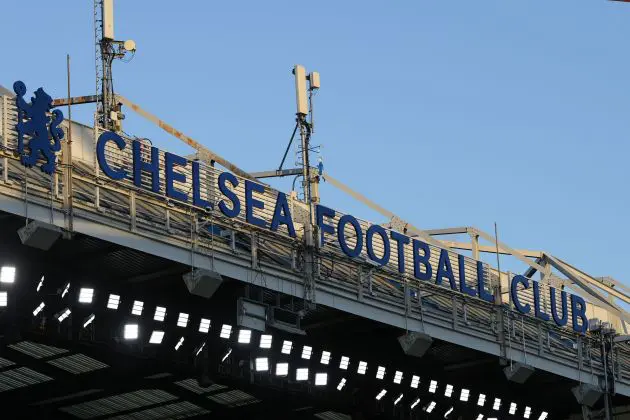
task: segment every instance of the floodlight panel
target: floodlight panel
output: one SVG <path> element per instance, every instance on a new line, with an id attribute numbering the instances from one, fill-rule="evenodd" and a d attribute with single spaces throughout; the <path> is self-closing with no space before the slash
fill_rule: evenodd
<path id="1" fill-rule="evenodd" d="M 8 293 L 5 291 L 1 292 L 0 293 L 0 307 L 7 307 L 8 305 Z"/>
<path id="2" fill-rule="evenodd" d="M 189 314 L 185 313 L 181 312 L 183 313 L 179 313 L 177 324 L 178 327 L 182 327 L 184 328 L 187 326 L 189 317 Z"/>
<path id="3" fill-rule="evenodd" d="M 162 341 L 164 336 L 164 331 L 154 330 L 151 335 L 150 338 L 149 343 L 152 344 L 161 344 Z"/>
<path id="4" fill-rule="evenodd" d="M 15 279 L 16 268 L 13 266 L 3 266 L 0 270 L 0 283 L 14 283 Z"/>
<path id="5" fill-rule="evenodd" d="M 117 310 L 120 302 L 120 296 L 115 294 L 110 294 L 108 299 L 107 308 Z"/>
<path id="6" fill-rule="evenodd" d="M 242 344 L 249 344 L 251 339 L 251 330 L 244 329 L 240 329 L 242 330 L 239 330 L 238 342 Z"/>
<path id="7" fill-rule="evenodd" d="M 272 335 L 264 334 L 263 333 L 260 337 L 260 345 L 259 343 L 260 348 L 268 349 L 271 348 L 272 344 Z"/>
<path id="8" fill-rule="evenodd" d="M 315 386 L 326 386 L 327 384 L 327 373 L 316 373 L 315 378 Z"/>
<path id="9" fill-rule="evenodd" d="M 202 318 L 201 318 L 199 326 L 199 332 L 206 333 L 208 333 L 210 328 L 211 323 L 210 319 Z"/>
<path id="10" fill-rule="evenodd" d="M 478 398 L 477 405 L 480 406 L 484 406 L 486 397 L 485 394 L 480 394 Z"/>
<path id="11" fill-rule="evenodd" d="M 431 413 L 435 407 L 436 405 L 436 404 L 433 400 L 429 405 L 426 410 L 429 413 Z"/>
<path id="12" fill-rule="evenodd" d="M 95 314 L 91 314 L 85 321 L 83 325 L 83 328 L 85 328 L 93 322 L 95 318 Z"/>
<path id="13" fill-rule="evenodd" d="M 154 315 L 154 320 L 156 321 L 163 322 L 165 319 L 166 313 L 166 309 L 165 307 L 157 306 L 156 307 Z"/>
<path id="14" fill-rule="evenodd" d="M 346 383 L 346 379 L 344 378 L 342 378 L 339 383 L 337 387 L 337 390 L 340 391 L 342 390 Z"/>
<path id="15" fill-rule="evenodd" d="M 400 384 L 402 380 L 403 376 L 403 373 L 400 371 L 396 371 L 395 374 L 393 382 L 397 384 Z"/>
<path id="16" fill-rule="evenodd" d="M 275 371 L 276 376 L 286 376 L 288 375 L 289 365 L 288 363 L 277 363 L 276 366 L 276 373 Z"/>
<path id="17" fill-rule="evenodd" d="M 445 418 L 451 414 L 454 409 L 454 407 L 451 407 L 445 412 L 444 417 Z"/>
<path id="18" fill-rule="evenodd" d="M 403 394 L 401 393 L 394 402 L 394 405 L 396 405 L 402 400 L 403 396 Z"/>
<path id="19" fill-rule="evenodd" d="M 339 368 L 343 370 L 347 370 L 349 365 L 349 357 L 343 356 L 342 355 L 340 362 Z"/>
<path id="20" fill-rule="evenodd" d="M 184 341 L 184 337 L 182 337 L 184 336 L 180 337 L 179 341 L 176 343 L 175 348 L 176 351 L 181 347 Z"/>
<path id="21" fill-rule="evenodd" d="M 328 365 L 330 360 L 331 354 L 331 353 L 327 351 L 323 351 L 321 356 L 320 363 L 326 365 Z"/>
<path id="22" fill-rule="evenodd" d="M 467 402 L 469 398 L 470 391 L 467 389 L 462 389 L 460 395 L 460 401 Z"/>
<path id="23" fill-rule="evenodd" d="M 367 362 L 363 361 L 360 361 L 359 364 L 357 371 L 357 373 L 363 375 L 366 373 L 367 367 Z"/>
<path id="24" fill-rule="evenodd" d="M 134 315 L 138 315 L 138 316 L 142 314 L 143 308 L 144 303 L 141 301 L 137 301 L 136 299 L 133 304 L 131 313 Z"/>
<path id="25" fill-rule="evenodd" d="M 524 413 L 524 417 L 525 419 L 529 419 L 531 414 L 531 407 L 527 406 L 526 407 Z"/>
<path id="26" fill-rule="evenodd" d="M 420 398 L 418 398 L 412 403 L 410 408 L 413 410 L 419 403 L 420 402 Z"/>
<path id="27" fill-rule="evenodd" d="M 298 368 L 296 371 L 296 380 L 299 381 L 304 381 L 308 380 L 308 368 Z"/>
<path id="28" fill-rule="evenodd" d="M 133 340 L 138 338 L 138 324 L 126 324 L 124 328 L 124 338 L 127 340 Z"/>
<path id="29" fill-rule="evenodd" d="M 547 418 L 548 414 L 547 412 L 543 411 L 540 415 L 538 420 L 545 420 Z"/>
<path id="30" fill-rule="evenodd" d="M 437 388 L 437 381 L 433 380 L 430 381 L 429 392 L 431 393 L 435 393 Z"/>
<path id="31" fill-rule="evenodd" d="M 68 292 L 70 287 L 70 283 L 67 283 L 61 295 L 62 298 L 65 297 L 65 296 Z"/>
<path id="32" fill-rule="evenodd" d="M 223 324 L 221 330 L 220 334 L 220 338 L 227 339 L 229 339 L 231 335 L 232 327 L 232 326 L 227 324 Z"/>
<path id="33" fill-rule="evenodd" d="M 290 354 L 292 349 L 292 342 L 284 339 L 281 351 L 281 353 L 286 354 Z"/>
<path id="34" fill-rule="evenodd" d="M 45 303 L 43 302 L 41 302 L 35 309 L 33 312 L 33 315 L 36 316 L 37 316 L 38 313 L 42 311 L 45 306 Z"/>
<path id="35" fill-rule="evenodd" d="M 478 415 L 476 420 L 483 420 L 483 416 L 484 418 L 483 414 L 480 414 Z"/>
<path id="36" fill-rule="evenodd" d="M 412 378 L 410 386 L 413 388 L 417 389 L 419 385 L 420 379 L 420 377 L 416 375 L 413 375 Z"/>
<path id="37" fill-rule="evenodd" d="M 42 287 L 44 282 L 45 276 L 42 276 L 40 280 L 36 289 L 37 292 L 39 292 L 41 288 Z"/>
<path id="38" fill-rule="evenodd" d="M 67 308 L 59 315 L 58 320 L 60 323 L 64 321 L 67 317 L 68 318 L 71 313 L 71 309 Z"/>
<path id="39" fill-rule="evenodd" d="M 303 346 L 301 357 L 303 359 L 309 360 L 311 356 L 312 352 L 312 347 L 308 346 Z"/>
<path id="40" fill-rule="evenodd" d="M 257 372 L 259 372 L 268 371 L 269 367 L 268 366 L 268 358 L 264 357 L 262 358 L 256 358 L 255 361 L 255 368 Z"/>
<path id="41" fill-rule="evenodd" d="M 385 374 L 385 367 L 381 366 L 379 366 L 377 370 L 376 377 L 378 379 L 383 379 Z"/>
<path id="42" fill-rule="evenodd" d="M 94 292 L 94 288 L 82 288 L 80 289 L 79 298 L 79 302 L 82 303 L 92 303 L 93 296 Z"/>
<path id="43" fill-rule="evenodd" d="M 377 394 L 376 399 L 377 400 L 381 400 L 381 398 L 388 392 L 384 389 L 382 390 Z"/>
<path id="44" fill-rule="evenodd" d="M 445 389 L 445 394 L 443 394 L 447 397 L 451 397 L 453 390 L 453 386 L 449 384 L 448 383 Z"/>
<path id="45" fill-rule="evenodd" d="M 499 410 L 500 408 L 501 402 L 500 398 L 496 398 L 494 399 L 493 408 L 495 410 Z"/>

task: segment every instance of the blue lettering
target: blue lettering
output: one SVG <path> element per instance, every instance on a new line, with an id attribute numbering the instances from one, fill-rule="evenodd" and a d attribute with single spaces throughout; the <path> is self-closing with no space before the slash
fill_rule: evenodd
<path id="1" fill-rule="evenodd" d="M 432 276 L 432 267 L 429 260 L 430 258 L 430 247 L 425 243 L 419 240 L 414 239 L 412 243 L 413 250 L 414 268 L 414 277 L 420 280 L 430 280 Z M 425 268 L 424 271 L 420 270 L 420 265 L 424 265 Z M 423 255 L 418 254 L 421 249 L 423 251 Z"/>
<path id="2" fill-rule="evenodd" d="M 440 255 L 436 277 L 436 284 L 441 285 L 443 276 L 449 278 L 450 285 L 453 290 L 457 290 L 457 286 L 455 280 L 451 264 L 447 250 L 441 249 Z"/>
<path id="3" fill-rule="evenodd" d="M 165 187 L 167 196 L 185 202 L 188 198 L 187 194 L 175 189 L 174 185 L 174 181 L 182 183 L 186 183 L 186 175 L 174 171 L 174 166 L 184 166 L 188 163 L 186 159 L 177 155 L 167 152 L 165 154 L 165 179 L 166 185 Z"/>
<path id="4" fill-rule="evenodd" d="M 213 208 L 213 204 L 201 198 L 200 172 L 200 165 L 198 161 L 192 161 L 192 177 L 193 199 L 193 205 L 206 209 L 207 208 Z"/>
<path id="5" fill-rule="evenodd" d="M 479 297 L 484 300 L 488 302 L 493 303 L 495 299 L 494 295 L 490 293 L 485 290 L 485 271 L 483 263 L 481 261 L 477 261 L 477 288 Z"/>
<path id="6" fill-rule="evenodd" d="M 550 318 L 548 314 L 542 311 L 540 307 L 540 286 L 539 282 L 535 281 L 533 281 L 534 297 L 534 312 L 536 317 L 545 321 L 549 321 Z"/>
<path id="7" fill-rule="evenodd" d="M 335 232 L 334 226 L 330 225 L 324 223 L 324 217 L 335 218 L 335 211 L 327 207 L 318 204 L 316 207 L 316 217 L 317 225 L 320 231 L 320 247 L 325 244 L 324 235 L 326 233 L 330 234 L 334 234 Z"/>
<path id="8" fill-rule="evenodd" d="M 522 284 L 524 289 L 529 289 L 529 279 L 526 277 L 521 275 L 517 275 L 513 277 L 510 287 L 510 291 L 511 299 L 513 303 L 517 310 L 521 313 L 526 314 L 530 312 L 531 308 L 529 304 L 521 305 L 518 295 L 518 283 Z"/>
<path id="9" fill-rule="evenodd" d="M 561 327 L 566 325 L 568 320 L 567 299 L 567 294 L 563 289 L 561 292 L 561 304 L 563 316 L 561 318 L 558 316 L 556 298 L 556 289 L 550 286 L 551 311 L 554 321 L 557 325 Z"/>
<path id="10" fill-rule="evenodd" d="M 294 238 L 296 237 L 296 233 L 291 216 L 289 207 L 286 196 L 283 192 L 278 192 L 276 203 L 270 229 L 276 232 L 280 224 L 285 224 L 287 227 L 290 236 Z"/>
<path id="11" fill-rule="evenodd" d="M 117 134 L 113 132 L 107 131 L 100 135 L 98 140 L 96 149 L 98 162 L 101 169 L 109 178 L 116 180 L 120 180 L 127 177 L 127 172 L 123 169 L 115 170 L 111 168 L 107 162 L 105 154 L 105 148 L 108 141 L 113 141 L 121 151 L 124 149 L 126 145 L 125 141 Z"/>
<path id="12" fill-rule="evenodd" d="M 262 227 L 266 227 L 266 223 L 264 220 L 254 216 L 253 212 L 254 208 L 264 209 L 264 202 L 253 198 L 253 192 L 264 193 L 264 186 L 249 180 L 245 180 L 245 190 L 246 212 L 246 221 L 256 226 Z"/>
<path id="13" fill-rule="evenodd" d="M 465 258 L 462 254 L 458 255 L 459 275 L 460 291 L 471 296 L 476 296 L 477 294 L 474 288 L 470 287 L 466 284 L 465 271 Z"/>
<path id="14" fill-rule="evenodd" d="M 370 259 L 381 265 L 387 264 L 390 258 L 390 243 L 387 234 L 386 230 L 382 227 L 378 225 L 371 225 L 368 229 L 366 233 L 366 237 L 367 253 Z M 380 236 L 383 243 L 383 256 L 379 258 L 375 253 L 373 247 L 373 238 L 374 234 L 378 234 Z"/>
<path id="15" fill-rule="evenodd" d="M 226 184 L 226 181 L 230 183 L 233 187 L 237 187 L 239 183 L 237 178 L 232 174 L 228 172 L 224 172 L 219 175 L 218 182 L 221 193 L 231 201 L 231 209 L 226 205 L 224 200 L 220 200 L 219 207 L 220 211 L 226 216 L 232 218 L 237 217 L 240 212 L 240 201 L 234 192 L 229 189 Z"/>
<path id="16" fill-rule="evenodd" d="M 356 218 L 351 215 L 344 215 L 339 220 L 337 229 L 338 233 L 338 240 L 341 248 L 346 255 L 350 257 L 355 257 L 359 256 L 362 250 L 363 242 L 363 236 L 361 227 L 359 223 Z M 353 250 L 347 243 L 344 229 L 346 224 L 349 223 L 352 225 L 355 231 L 356 237 L 356 244 Z"/>
<path id="17" fill-rule="evenodd" d="M 583 334 L 587 332 L 588 326 L 588 320 L 585 313 L 586 309 L 586 304 L 583 298 L 579 296 L 575 295 L 571 295 L 572 322 L 573 330 L 578 333 Z M 578 321 L 579 317 L 581 321 L 581 325 Z"/>
<path id="18" fill-rule="evenodd" d="M 399 273 L 404 273 L 405 271 L 404 249 L 404 245 L 410 243 L 410 238 L 406 236 L 395 231 L 390 231 L 391 238 L 397 242 L 398 269 Z"/>
<path id="19" fill-rule="evenodd" d="M 140 141 L 134 140 L 133 143 L 133 156 L 134 178 L 134 184 L 138 187 L 142 187 L 142 171 L 147 171 L 151 174 L 152 184 L 151 190 L 155 193 L 159 193 L 160 189 L 159 184 L 159 150 L 153 146 L 151 148 L 151 162 L 143 162 L 142 158 Z"/>

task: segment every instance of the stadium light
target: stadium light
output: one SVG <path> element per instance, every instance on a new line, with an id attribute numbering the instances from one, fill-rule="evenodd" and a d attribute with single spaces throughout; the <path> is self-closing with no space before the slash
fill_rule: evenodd
<path id="1" fill-rule="evenodd" d="M 419 376 L 413 374 L 410 386 L 413 388 L 417 389 L 419 385 L 420 380 Z"/>
<path id="2" fill-rule="evenodd" d="M 61 295 L 61 299 L 62 297 L 63 299 L 68 292 L 70 288 L 70 283 L 67 283 Z"/>
<path id="3" fill-rule="evenodd" d="M 376 376 L 377 379 L 383 379 L 385 374 L 385 367 L 379 366 L 378 365 Z"/>
<path id="4" fill-rule="evenodd" d="M 262 348 L 266 349 L 270 349 L 272 345 L 272 335 L 266 335 L 264 334 L 260 336 L 260 340 L 259 347 Z"/>
<path id="5" fill-rule="evenodd" d="M 547 412 L 543 411 L 539 417 L 539 419 L 537 420 L 545 420 L 547 418 L 548 414 Z"/>
<path id="6" fill-rule="evenodd" d="M 494 401 L 493 405 L 493 409 L 497 411 L 499 410 L 501 405 L 501 401 L 500 398 L 495 398 Z"/>
<path id="7" fill-rule="evenodd" d="M 315 386 L 326 386 L 327 384 L 327 373 L 316 373 L 315 378 Z"/>
<path id="8" fill-rule="evenodd" d="M 223 324 L 220 333 L 220 338 L 227 339 L 229 339 L 231 335 L 232 330 L 232 326 L 227 324 Z"/>
<path id="9" fill-rule="evenodd" d="M 347 370 L 349 365 L 349 357 L 343 356 L 342 356 L 340 361 L 339 368 L 343 370 Z"/>
<path id="10" fill-rule="evenodd" d="M 286 376 L 288 375 L 289 365 L 288 363 L 277 363 L 276 366 L 276 370 L 275 372 L 276 376 Z"/>
<path id="11" fill-rule="evenodd" d="M 385 394 L 386 396 L 387 390 L 383 389 L 377 394 L 376 399 L 376 400 L 380 401 Z"/>
<path id="12" fill-rule="evenodd" d="M 117 310 L 120 302 L 120 296 L 115 294 L 110 294 L 108 299 L 107 308 Z"/>
<path id="13" fill-rule="evenodd" d="M 430 381 L 429 392 L 432 393 L 436 393 L 437 385 L 437 381 L 433 380 Z"/>
<path id="14" fill-rule="evenodd" d="M 251 330 L 244 329 L 240 329 L 239 332 L 238 339 L 238 343 L 245 344 L 249 344 L 251 339 Z"/>
<path id="15" fill-rule="evenodd" d="M 367 367 L 367 362 L 363 361 L 360 361 L 358 366 L 357 373 L 363 375 L 366 373 Z"/>
<path id="16" fill-rule="evenodd" d="M 445 396 L 450 398 L 452 395 L 453 390 L 453 386 L 449 384 L 448 383 L 445 389 Z"/>
<path id="17" fill-rule="evenodd" d="M 403 377 L 403 373 L 400 371 L 396 371 L 395 374 L 393 381 L 394 383 L 399 384 L 401 383 Z"/>
<path id="18" fill-rule="evenodd" d="M 292 349 L 292 342 L 284 339 L 281 351 L 282 354 L 290 354 Z"/>
<path id="19" fill-rule="evenodd" d="M 181 312 L 178 317 L 177 324 L 178 328 L 179 327 L 185 328 L 187 326 L 189 317 L 189 314 Z"/>
<path id="20" fill-rule="evenodd" d="M 166 313 L 166 309 L 165 307 L 157 306 L 156 307 L 153 320 L 154 319 L 156 321 L 163 322 L 165 319 Z"/>
<path id="21" fill-rule="evenodd" d="M 161 344 L 164 336 L 164 331 L 154 330 L 151 335 L 150 338 L 149 343 L 152 344 Z"/>
<path id="22" fill-rule="evenodd" d="M 296 380 L 299 381 L 304 381 L 308 380 L 308 368 L 298 368 L 296 371 Z"/>
<path id="23" fill-rule="evenodd" d="M 524 417 L 525 419 L 529 419 L 531 414 L 531 407 L 527 406 L 526 407 L 524 413 Z"/>
<path id="24" fill-rule="evenodd" d="M 86 318 L 83 325 L 83 328 L 85 328 L 93 322 L 95 318 L 95 314 L 92 314 L 87 317 Z"/>
<path id="25" fill-rule="evenodd" d="M 445 412 L 444 417 L 445 418 L 446 418 L 451 414 L 454 409 L 454 407 L 451 407 Z"/>
<path id="26" fill-rule="evenodd" d="M 55 316 L 60 323 L 70 316 L 71 312 L 72 311 L 68 308 L 66 308 L 56 314 L 55 315 Z"/>
<path id="27" fill-rule="evenodd" d="M 302 359 L 309 360 L 311 356 L 312 352 L 312 347 L 308 346 L 303 346 L 303 348 L 301 356 Z"/>
<path id="28" fill-rule="evenodd" d="M 517 409 L 517 407 L 516 403 L 512 402 L 510 405 L 509 412 L 510 415 L 514 415 Z"/>
<path id="29" fill-rule="evenodd" d="M 182 346 L 184 341 L 184 337 L 182 337 L 184 336 L 180 337 L 179 341 L 176 343 L 175 348 L 176 351 Z"/>
<path id="30" fill-rule="evenodd" d="M 483 416 L 484 418 L 483 414 L 478 414 L 477 419 L 475 420 L 483 420 Z"/>
<path id="31" fill-rule="evenodd" d="M 420 398 L 418 398 L 411 404 L 410 409 L 413 410 L 420 402 Z"/>
<path id="32" fill-rule="evenodd" d="M 203 350 L 205 347 L 206 343 L 204 342 L 202 342 L 201 345 L 198 346 L 195 352 L 195 357 L 199 356 L 199 355 Z"/>
<path id="33" fill-rule="evenodd" d="M 0 293 L 0 307 L 7 307 L 8 303 L 8 293 L 5 291 L 1 292 Z"/>
<path id="34" fill-rule="evenodd" d="M 14 266 L 3 266 L 0 270 L 0 283 L 14 283 L 15 279 L 16 269 Z"/>
<path id="35" fill-rule="evenodd" d="M 394 402 L 394 406 L 398 404 L 402 399 L 403 398 L 403 394 L 401 393 L 396 399 Z"/>
<path id="36" fill-rule="evenodd" d="M 268 360 L 268 358 L 264 357 L 260 358 L 256 358 L 255 361 L 255 368 L 257 372 L 269 371 Z"/>
<path id="37" fill-rule="evenodd" d="M 477 405 L 480 406 L 484 406 L 486 397 L 485 394 L 480 394 L 478 398 Z"/>
<path id="38" fill-rule="evenodd" d="M 129 340 L 134 340 L 138 338 L 138 324 L 126 324 L 124 327 L 124 339 Z"/>
<path id="39" fill-rule="evenodd" d="M 469 398 L 470 391 L 467 389 L 462 389 L 460 395 L 460 401 L 467 402 Z"/>
<path id="40" fill-rule="evenodd" d="M 43 302 L 41 302 L 35 309 L 33 312 L 33 316 L 37 316 L 43 309 L 45 307 L 45 303 Z"/>
<path id="41" fill-rule="evenodd" d="M 327 351 L 323 351 L 321 357 L 320 362 L 321 364 L 328 365 L 331 357 L 331 353 Z"/>
<path id="42" fill-rule="evenodd" d="M 211 322 L 210 320 L 205 318 L 201 318 L 199 326 L 199 332 L 204 333 L 208 333 L 210 328 Z"/>
<path id="43" fill-rule="evenodd" d="M 44 278 L 44 276 L 43 275 L 40 280 L 36 289 L 36 290 L 38 293 L 43 285 L 45 276 Z"/>
<path id="44" fill-rule="evenodd" d="M 134 315 L 140 316 L 142 314 L 144 303 L 141 301 L 136 300 L 133 304 L 131 313 Z"/>
<path id="45" fill-rule="evenodd" d="M 79 303 L 92 303 L 93 296 L 94 292 L 94 288 L 81 288 L 80 290 L 79 297 L 78 299 Z"/>
<path id="46" fill-rule="evenodd" d="M 342 378 L 339 383 L 337 387 L 337 390 L 340 391 L 343 389 L 346 383 L 346 379 L 344 378 Z"/>
<path id="47" fill-rule="evenodd" d="M 436 405 L 437 404 L 433 401 L 427 406 L 426 411 L 427 413 L 431 413 L 435 407 Z"/>

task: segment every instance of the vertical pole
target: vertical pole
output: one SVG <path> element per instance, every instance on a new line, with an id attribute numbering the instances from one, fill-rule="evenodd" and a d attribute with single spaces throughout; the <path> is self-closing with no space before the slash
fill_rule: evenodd
<path id="1" fill-rule="evenodd" d="M 501 275 L 500 264 L 500 258 L 498 241 L 498 230 L 496 222 L 494 224 L 495 232 L 495 236 L 496 254 L 497 260 L 498 284 L 496 288 L 495 297 L 495 304 L 497 307 L 497 316 L 499 327 L 499 339 L 501 351 L 501 357 L 505 359 L 506 358 L 505 333 L 504 317 L 502 303 Z"/>
<path id="2" fill-rule="evenodd" d="M 68 117 L 67 121 L 68 125 L 68 136 L 65 143 L 65 150 L 63 156 L 64 163 L 63 167 L 64 171 L 63 186 L 63 203 L 66 216 L 66 228 L 69 232 L 73 232 L 73 204 L 72 200 L 73 190 L 72 182 L 73 184 L 72 170 L 73 166 L 72 161 L 72 131 L 71 86 L 70 55 L 67 53 L 67 90 L 68 102 L 67 109 Z"/>
<path id="3" fill-rule="evenodd" d="M 8 132 L 9 132 L 7 124 L 8 124 L 8 117 L 7 119 L 8 111 L 8 97 L 3 95 L 2 100 L 3 100 L 2 115 L 3 144 L 5 153 L 7 152 L 8 144 Z M 9 162 L 8 158 L 4 156 L 3 161 L 3 181 L 8 184 L 8 179 L 9 167 L 8 169 Z"/>

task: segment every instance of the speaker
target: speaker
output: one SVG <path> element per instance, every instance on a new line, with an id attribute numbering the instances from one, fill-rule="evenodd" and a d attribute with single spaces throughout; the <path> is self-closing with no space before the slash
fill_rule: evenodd
<path id="1" fill-rule="evenodd" d="M 397 338 L 405 354 L 418 357 L 422 357 L 430 347 L 433 341 L 429 335 L 423 333 L 415 332 L 411 332 Z"/>
<path id="2" fill-rule="evenodd" d="M 25 245 L 44 250 L 49 250 L 59 237 L 61 234 L 61 229 L 56 226 L 37 221 L 33 221 L 24 227 L 18 229 L 18 234 L 22 243 Z"/>
<path id="3" fill-rule="evenodd" d="M 592 385 L 585 384 L 581 384 L 571 389 L 577 401 L 580 405 L 584 405 L 588 407 L 592 407 L 598 401 L 602 394 L 602 390 L 599 388 Z"/>
<path id="4" fill-rule="evenodd" d="M 508 366 L 504 368 L 504 372 L 507 379 L 514 382 L 521 384 L 525 383 L 527 380 L 535 370 L 533 367 L 516 362 L 512 366 Z"/>
<path id="5" fill-rule="evenodd" d="M 213 271 L 202 269 L 197 269 L 183 275 L 183 279 L 190 293 L 207 298 L 212 297 L 223 281 L 221 275 L 218 273 Z"/>

